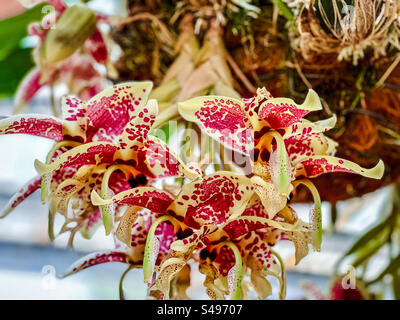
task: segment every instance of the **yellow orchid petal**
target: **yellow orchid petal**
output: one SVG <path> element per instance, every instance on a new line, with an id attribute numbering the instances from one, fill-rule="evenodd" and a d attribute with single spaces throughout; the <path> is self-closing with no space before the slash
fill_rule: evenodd
<path id="1" fill-rule="evenodd" d="M 345 172 L 350 173 L 359 174 L 365 177 L 376 179 L 381 179 L 383 175 L 384 171 L 384 164 L 381 159 L 376 166 L 370 169 L 366 169 L 361 167 L 355 163 L 348 160 L 343 159 L 330 156 L 312 156 L 302 161 L 296 166 L 297 172 L 296 176 L 303 175 L 312 178 L 320 175 L 325 173 L 334 172 Z"/>

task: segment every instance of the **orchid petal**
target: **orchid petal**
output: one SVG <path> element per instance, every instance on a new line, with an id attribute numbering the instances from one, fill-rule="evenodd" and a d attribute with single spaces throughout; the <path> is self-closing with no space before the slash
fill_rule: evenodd
<path id="1" fill-rule="evenodd" d="M 289 155 L 292 164 L 294 165 L 308 157 L 318 155 L 329 155 L 334 154 L 337 146 L 337 143 L 330 139 L 324 136 L 323 132 L 324 132 L 326 128 L 336 121 L 336 116 L 326 120 L 326 123 L 322 124 L 311 123 L 303 120 L 302 123 L 292 125 L 290 129 L 285 133 L 284 138 L 286 149 Z"/>
<path id="2" fill-rule="evenodd" d="M 253 176 L 251 179 L 256 193 L 259 197 L 263 205 L 264 209 L 267 213 L 269 218 L 271 219 L 281 210 L 286 206 L 287 202 L 287 198 L 286 194 L 282 194 L 276 187 L 273 183 L 267 181 L 257 176 Z"/>
<path id="3" fill-rule="evenodd" d="M 190 300 L 186 292 L 189 287 L 190 287 L 191 277 L 191 268 L 189 265 L 185 265 L 173 280 L 173 282 L 174 282 L 172 287 L 171 298 L 175 300 Z"/>
<path id="4" fill-rule="evenodd" d="M 45 115 L 16 115 L 18 116 L 13 116 L 0 120 L 0 134 L 27 134 L 46 138 L 51 139 L 55 141 L 59 141 L 63 140 L 62 129 L 62 123 L 59 119 L 55 118 Z"/>
<path id="5" fill-rule="evenodd" d="M 13 113 L 15 114 L 20 113 L 24 110 L 29 103 L 34 97 L 35 95 L 45 84 L 40 82 L 41 72 L 40 68 L 35 68 L 27 74 L 19 86 L 15 95 L 14 104 L 14 109 Z"/>
<path id="6" fill-rule="evenodd" d="M 321 244 L 322 240 L 322 227 L 321 204 L 321 200 L 318 191 L 312 182 L 308 180 L 304 179 L 302 180 L 296 180 L 294 183 L 294 189 L 300 184 L 305 185 L 310 191 L 314 199 L 314 206 L 310 212 L 310 216 L 309 218 L 312 230 L 312 240 L 313 246 L 316 251 L 320 251 Z"/>
<path id="7" fill-rule="evenodd" d="M 102 224 L 102 216 L 100 210 L 96 210 L 91 214 L 89 216 L 85 221 L 83 225 L 80 229 L 80 232 L 82 236 L 86 239 L 91 239 L 94 234 L 97 230 Z"/>
<path id="8" fill-rule="evenodd" d="M 101 191 L 100 195 L 102 199 L 106 199 L 114 197 L 114 192 L 109 187 L 109 181 L 112 175 L 115 171 L 119 170 L 123 171 L 126 178 L 129 174 L 127 168 L 123 165 L 111 165 L 105 172 L 102 180 L 101 187 Z M 109 204 L 100 206 L 103 221 L 105 229 L 106 235 L 110 234 L 110 233 L 113 228 L 114 216 L 115 206 L 114 202 Z"/>
<path id="9" fill-rule="evenodd" d="M 184 102 L 180 103 L 178 109 L 183 118 L 189 121 L 194 122 L 199 125 L 207 134 L 225 146 L 242 154 L 248 155 L 253 148 L 253 130 L 244 109 L 243 101 L 231 98 L 215 96 L 207 96 L 205 97 L 197 97 Z"/>
<path id="10" fill-rule="evenodd" d="M 152 136 L 148 136 L 148 140 L 144 147 L 139 150 L 138 155 L 139 162 L 138 169 L 151 177 L 163 178 L 164 177 L 186 177 L 192 180 L 198 178 L 201 174 L 196 166 L 190 165 L 186 165 L 170 148 L 164 141 Z"/>
<path id="11" fill-rule="evenodd" d="M 269 92 L 264 88 L 258 88 L 254 97 L 247 99 L 243 99 L 244 107 L 244 111 L 246 112 L 247 116 L 249 119 L 254 130 L 257 131 L 261 130 L 263 125 L 260 120 L 258 116 L 259 109 L 260 105 L 268 99 L 274 98 L 273 97 L 270 92 Z"/>
<path id="12" fill-rule="evenodd" d="M 359 174 L 365 177 L 376 179 L 381 179 L 383 175 L 384 171 L 384 164 L 381 159 L 376 166 L 369 169 L 365 169 L 354 163 L 348 160 L 343 159 L 330 156 L 313 156 L 306 159 L 299 163 L 296 167 L 297 171 L 297 175 L 304 175 L 311 178 L 318 176 L 325 173 L 334 172 L 345 172 L 350 173 Z"/>
<path id="13" fill-rule="evenodd" d="M 211 265 L 204 263 L 200 263 L 199 266 L 199 272 L 205 275 L 206 277 L 203 284 L 206 288 L 206 292 L 209 297 L 214 300 L 225 300 L 224 291 L 214 283 L 217 278 L 218 276 L 218 270 L 212 265 Z"/>
<path id="14" fill-rule="evenodd" d="M 49 164 L 45 164 L 35 159 L 35 167 L 37 171 L 41 174 L 45 174 L 61 168 L 70 167 L 79 167 L 85 165 L 98 165 L 102 163 L 111 163 L 113 160 L 114 154 L 118 148 L 114 145 L 109 143 L 103 142 L 92 142 L 94 143 L 89 143 L 78 146 L 62 154 L 53 162 Z"/>
<path id="15" fill-rule="evenodd" d="M 273 98 L 269 99 L 260 106 L 259 113 L 259 117 L 264 120 L 267 121 L 271 128 L 276 129 L 284 128 L 288 127 L 294 123 L 298 122 L 306 115 L 311 111 L 321 110 L 322 106 L 319 98 L 315 91 L 310 89 L 303 104 L 299 105 L 295 103 L 292 99 L 286 98 Z"/>
<path id="16" fill-rule="evenodd" d="M 75 147 L 79 145 L 79 143 L 77 142 L 65 140 L 59 142 L 54 145 L 47 155 L 46 160 L 46 164 L 50 164 L 59 154 L 63 153 L 62 147 Z M 42 175 L 41 188 L 41 196 L 42 204 L 46 203 L 48 199 L 49 191 L 51 184 L 53 175 L 52 172 Z M 64 175 L 62 179 L 66 178 Z"/>
<path id="17" fill-rule="evenodd" d="M 300 231 L 288 231 L 290 232 L 286 232 L 286 235 L 290 241 L 292 241 L 295 247 L 295 263 L 296 265 L 307 255 L 309 251 L 309 246 L 308 248 L 309 241 L 304 233 Z"/>
<path id="18" fill-rule="evenodd" d="M 214 173 L 206 177 L 194 181 L 184 185 L 180 193 L 168 210 L 175 215 L 184 219 L 185 224 L 194 228 L 198 228 L 203 225 L 207 225 L 212 224 L 217 225 L 225 223 L 235 215 L 241 214 L 245 209 L 246 205 L 254 192 L 250 179 L 242 175 L 224 171 Z"/>
<path id="19" fill-rule="evenodd" d="M 161 265 L 160 268 L 160 272 L 155 283 L 151 289 L 160 291 L 165 295 L 163 296 L 168 296 L 170 288 L 171 281 L 180 270 L 184 267 L 201 240 L 204 236 L 215 231 L 215 227 L 211 226 L 204 226 L 199 230 L 198 230 L 188 237 L 182 240 L 178 240 L 174 241 L 171 245 L 171 249 L 169 255 Z"/>
<path id="20" fill-rule="evenodd" d="M 77 138 L 81 142 L 86 142 L 87 118 L 86 120 L 87 110 L 86 103 L 79 99 L 75 97 L 66 97 L 62 99 L 63 130 L 63 135 L 68 138 L 72 139 Z"/>
<path id="21" fill-rule="evenodd" d="M 119 139 L 119 144 L 120 148 L 118 157 L 124 160 L 129 161 L 137 151 L 139 147 L 143 146 L 148 138 L 148 134 L 153 124 L 158 113 L 158 106 L 156 100 L 150 100 L 144 109 L 138 115 L 131 118 L 131 119 L 125 127 Z"/>
<path id="22" fill-rule="evenodd" d="M 294 180 L 294 176 L 293 171 L 285 145 L 282 137 L 278 132 L 268 133 L 276 140 L 276 148 L 273 148 L 270 156 L 269 163 L 271 175 L 271 179 L 277 190 L 281 195 L 288 197 L 290 193 L 292 188 L 291 181 Z"/>
<path id="23" fill-rule="evenodd" d="M 88 116 L 88 134 L 87 139 L 91 139 L 94 141 L 104 141 L 115 142 L 115 139 L 122 133 L 124 128 L 131 118 L 140 114 L 147 102 L 148 96 L 152 87 L 152 82 L 130 82 L 116 85 L 101 92 L 87 102 Z"/>
<path id="24" fill-rule="evenodd" d="M 80 259 L 74 263 L 62 277 L 64 278 L 73 274 L 75 274 L 83 270 L 93 266 L 105 263 L 114 262 L 118 262 L 122 263 L 131 264 L 132 262 L 130 258 L 125 251 L 111 250 L 107 250 L 103 251 L 92 253 Z"/>
<path id="25" fill-rule="evenodd" d="M 20 188 L 18 192 L 14 194 L 5 207 L 0 213 L 0 219 L 4 218 L 17 206 L 24 200 L 40 188 L 41 180 L 42 179 L 40 176 L 36 176 L 30 180 L 21 188 Z"/>
<path id="26" fill-rule="evenodd" d="M 235 261 L 235 265 L 228 273 L 228 280 L 230 295 L 232 300 L 241 300 L 242 296 L 242 259 L 241 254 L 239 250 L 236 245 L 235 245 L 231 242 L 226 243 L 226 244 L 234 253 Z"/>
<path id="27" fill-rule="evenodd" d="M 143 264 L 144 282 L 149 283 L 153 274 L 154 267 L 156 263 L 160 247 L 160 242 L 155 234 L 157 229 L 159 225 L 167 221 L 173 222 L 170 216 L 164 215 L 155 220 L 151 226 L 147 236 L 144 254 Z"/>
<path id="28" fill-rule="evenodd" d="M 66 179 L 58 185 L 56 190 L 52 193 L 51 198 L 50 205 L 50 209 L 52 213 L 58 212 L 67 217 L 68 205 L 69 201 L 73 195 L 83 188 L 84 188 L 85 184 L 84 178 L 82 179 L 72 178 L 70 179 Z M 84 174 L 88 175 L 90 173 L 85 169 L 88 169 L 84 167 L 80 170 L 84 170 Z"/>
<path id="29" fill-rule="evenodd" d="M 116 195 L 110 199 L 102 199 L 93 189 L 91 196 L 92 203 L 95 205 L 107 205 L 113 203 L 121 205 L 138 206 L 145 208 L 157 213 L 165 213 L 168 207 L 172 202 L 173 200 L 169 193 L 157 189 L 152 187 L 138 187 L 133 189 L 122 192 Z"/>
<path id="30" fill-rule="evenodd" d="M 86 50 L 87 50 L 98 63 L 103 64 L 107 62 L 108 58 L 108 54 L 107 47 L 104 40 L 103 36 L 99 28 L 96 28 L 96 29 L 92 35 L 86 40 L 84 45 Z"/>
<path id="31" fill-rule="evenodd" d="M 139 216 L 139 212 L 137 212 L 141 209 L 137 207 L 129 207 L 121 218 L 118 227 L 117 226 L 116 236 L 120 241 L 124 243 L 129 247 L 131 247 L 132 235 L 132 228 L 135 222 Z"/>

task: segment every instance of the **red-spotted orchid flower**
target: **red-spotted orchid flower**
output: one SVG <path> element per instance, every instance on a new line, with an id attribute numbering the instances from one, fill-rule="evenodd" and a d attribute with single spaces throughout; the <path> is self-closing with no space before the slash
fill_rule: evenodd
<path id="1" fill-rule="evenodd" d="M 251 159 L 253 175 L 251 179 L 256 192 L 262 201 L 270 219 L 286 207 L 287 201 L 298 185 L 302 184 L 310 189 L 315 201 L 315 205 L 311 215 L 315 228 L 313 238 L 314 247 L 319 251 L 321 236 L 321 224 L 319 220 L 320 204 L 318 193 L 311 181 L 307 179 L 329 172 L 343 172 L 354 173 L 379 180 L 383 174 L 384 166 L 381 160 L 374 168 L 365 169 L 350 161 L 334 157 L 336 143 L 330 139 L 324 136 L 324 132 L 334 127 L 336 121 L 336 117 L 313 123 L 303 118 L 310 112 L 322 109 L 319 97 L 314 91 L 310 90 L 304 102 L 300 105 L 287 98 L 273 98 L 268 91 L 263 88 L 257 90 L 257 94 L 253 98 L 240 100 L 231 98 L 216 96 L 197 97 L 179 104 L 179 112 L 186 120 L 197 123 L 205 132 L 226 147 Z"/>
<path id="2" fill-rule="evenodd" d="M 33 52 L 33 56 L 36 66 L 33 70 L 29 72 L 19 86 L 15 98 L 15 108 L 14 113 L 21 113 L 42 87 L 48 85 L 52 86 L 61 82 L 67 85 L 70 93 L 78 96 L 83 99 L 89 99 L 105 88 L 106 79 L 98 70 L 96 64 L 106 64 L 108 60 L 108 52 L 102 34 L 96 24 L 96 15 L 84 5 L 78 4 L 68 8 L 63 0 L 51 0 L 49 1 L 35 1 L 35 4 L 41 2 L 48 2 L 55 8 L 40 22 L 34 22 L 28 26 L 28 35 L 37 37 L 38 43 Z M 97 22 L 103 21 L 103 17 L 97 16 Z"/>
<path id="3" fill-rule="evenodd" d="M 168 202 L 168 194 L 148 186 L 149 181 L 164 177 L 187 177 L 194 180 L 199 174 L 195 167 L 185 165 L 170 149 L 163 141 L 149 134 L 158 112 L 157 101 L 147 99 L 152 87 L 152 82 L 134 82 L 117 85 L 102 92 L 86 102 L 74 97 L 65 97 L 62 102 L 63 120 L 43 115 L 19 115 L 0 120 L 0 134 L 30 134 L 51 139 L 56 142 L 48 155 L 45 163 L 35 160 L 35 167 L 40 175 L 27 183 L 9 202 L 2 215 L 3 218 L 24 199 L 41 187 L 42 203 L 50 201 L 49 228 L 51 238 L 54 214 L 58 212 L 65 216 L 66 222 L 60 232 L 71 231 L 71 237 L 79 229 L 84 236 L 90 237 L 94 230 L 103 221 L 107 235 L 113 230 L 115 214 L 127 206 L 135 206 L 148 209 L 160 214 Z M 93 205 L 90 199 L 93 190 L 98 191 L 102 199 L 112 198 L 114 202 L 110 205 Z M 77 224 L 72 229 L 68 226 L 72 221 Z"/>
<path id="4" fill-rule="evenodd" d="M 250 179 L 243 175 L 222 171 L 198 178 L 184 185 L 171 202 L 165 212 L 153 220 L 146 233 L 146 242 L 143 255 L 143 265 L 144 279 L 149 285 L 149 291 L 152 296 L 168 298 L 172 282 L 186 270 L 188 261 L 192 258 L 199 262 L 200 272 L 206 274 L 205 286 L 208 294 L 212 298 L 222 299 L 229 295 L 234 299 L 245 297 L 246 291 L 242 286 L 242 278 L 246 275 L 250 276 L 252 285 L 258 293 L 259 298 L 264 298 L 271 294 L 271 286 L 266 278 L 267 274 L 277 277 L 281 283 L 281 297 L 284 297 L 285 280 L 283 265 L 279 260 L 279 256 L 269 248 L 279 239 L 287 239 L 294 234 L 301 234 L 303 239 L 309 238 L 311 226 L 298 219 L 288 222 L 278 216 L 270 220 Z M 119 202 L 122 194 L 107 200 L 103 199 L 94 191 L 91 199 L 94 205 L 111 205 Z M 158 235 L 160 226 L 169 227 L 176 237 L 169 237 L 169 243 L 164 244 L 163 236 Z M 167 250 L 167 255 L 159 249 L 164 246 Z"/>

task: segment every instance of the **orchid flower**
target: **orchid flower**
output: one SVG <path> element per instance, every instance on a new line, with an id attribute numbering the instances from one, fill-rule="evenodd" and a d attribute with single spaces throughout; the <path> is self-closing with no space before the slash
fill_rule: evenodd
<path id="1" fill-rule="evenodd" d="M 71 231 L 72 241 L 74 232 L 80 230 L 88 238 L 103 221 L 107 235 L 113 228 L 115 215 L 127 205 L 150 209 L 157 213 L 162 212 L 163 204 L 168 204 L 168 194 L 148 186 L 150 181 L 163 177 L 187 177 L 193 179 L 200 175 L 195 166 L 184 164 L 163 141 L 149 134 L 158 112 L 157 101 L 147 99 L 152 87 L 152 82 L 134 82 L 117 85 L 102 92 L 86 102 L 74 97 L 65 97 L 62 102 L 63 120 L 43 115 L 22 115 L 6 118 L 0 121 L 0 134 L 29 134 L 48 138 L 56 142 L 48 155 L 45 163 L 35 160 L 35 166 L 39 175 L 28 183 L 12 198 L 3 212 L 2 217 L 6 215 L 22 201 L 36 190 L 41 189 L 42 203 L 50 201 L 49 226 L 49 233 L 52 239 L 52 225 L 55 213 L 59 212 L 65 217 L 66 223 L 60 232 Z M 116 204 L 96 206 L 91 203 L 91 192 L 98 190 L 102 199 L 114 198 Z M 78 223 L 72 230 L 67 226 L 72 222 Z"/>
<path id="2" fill-rule="evenodd" d="M 144 280 L 148 283 L 150 294 L 156 297 L 168 298 L 171 284 L 187 267 L 188 261 L 192 258 L 199 262 L 200 272 L 206 274 L 205 287 L 210 298 L 222 299 L 228 294 L 234 299 L 241 299 L 245 291 L 242 287 L 242 276 L 249 274 L 254 288 L 262 299 L 271 294 L 271 286 L 266 278 L 267 274 L 277 277 L 281 284 L 281 297 L 284 297 L 285 283 L 284 267 L 278 255 L 270 248 L 279 239 L 288 240 L 293 233 L 301 233 L 303 238 L 310 237 L 309 225 L 293 217 L 291 222 L 287 222 L 281 217 L 269 218 L 251 180 L 244 175 L 227 172 L 216 172 L 210 175 L 200 177 L 182 186 L 181 190 L 177 192 L 164 212 L 155 219 L 146 233 L 146 242 L 143 255 L 143 264 Z M 95 205 L 107 205 L 116 204 L 133 191 L 127 191 L 105 201 L 94 190 L 91 201 Z M 157 232 L 161 226 L 169 225 L 170 230 L 174 232 L 175 237 L 169 237 L 170 241 L 164 245 Z M 164 255 L 160 251 L 160 246 L 164 246 L 168 254 Z"/>
<path id="3" fill-rule="evenodd" d="M 197 97 L 179 104 L 179 112 L 186 120 L 197 123 L 205 133 L 209 135 L 226 147 L 251 159 L 254 176 L 251 179 L 256 192 L 260 196 L 270 220 L 287 205 L 288 200 L 300 184 L 306 186 L 311 192 L 314 198 L 315 204 L 310 216 L 314 230 L 313 235 L 313 242 L 315 249 L 319 250 L 321 240 L 320 199 L 316 188 L 309 179 L 325 173 L 334 172 L 344 172 L 360 174 L 366 177 L 380 179 L 383 174 L 384 166 L 381 160 L 374 168 L 365 169 L 350 161 L 334 157 L 336 142 L 324 136 L 324 132 L 334 127 L 336 121 L 336 117 L 313 123 L 303 118 L 310 112 L 322 109 L 318 95 L 311 89 L 302 105 L 296 104 L 293 100 L 286 98 L 274 98 L 265 88 L 257 89 L 257 94 L 253 98 L 240 100 L 226 97 L 214 96 Z"/>
<path id="4" fill-rule="evenodd" d="M 64 26 L 56 26 L 60 19 L 64 17 L 70 25 L 74 24 L 76 29 L 80 24 L 79 17 L 74 18 L 72 8 L 67 6 L 63 0 L 51 0 L 49 1 L 35 1 L 35 4 L 41 2 L 48 2 L 55 8 L 55 12 L 50 13 L 44 17 L 41 23 L 35 22 L 28 26 L 28 35 L 38 37 L 38 43 L 32 55 L 37 66 L 28 73 L 19 86 L 15 98 L 15 106 L 14 113 L 21 113 L 42 87 L 48 85 L 52 86 L 60 82 L 66 83 L 71 94 L 75 94 L 84 99 L 89 99 L 105 88 L 106 82 L 105 77 L 99 73 L 95 63 L 106 64 L 108 60 L 108 52 L 102 35 L 96 23 L 96 15 L 80 3 L 78 7 L 92 16 L 92 22 L 82 21 L 83 25 L 92 26 L 77 31 L 76 42 L 70 41 L 65 45 L 68 29 Z M 98 17 L 97 22 L 104 20 Z"/>

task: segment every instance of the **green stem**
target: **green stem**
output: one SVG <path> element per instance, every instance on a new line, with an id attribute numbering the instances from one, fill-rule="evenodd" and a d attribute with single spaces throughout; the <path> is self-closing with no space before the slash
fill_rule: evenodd
<path id="1" fill-rule="evenodd" d="M 125 300 L 125 297 L 123 289 L 123 282 L 126 276 L 129 272 L 131 270 L 136 266 L 132 265 L 129 265 L 127 269 L 125 270 L 120 279 L 119 284 L 119 299 L 121 300 Z"/>
<path id="2" fill-rule="evenodd" d="M 270 248 L 271 253 L 277 258 L 280 264 L 281 270 L 281 278 L 282 280 L 280 282 L 281 287 L 280 294 L 280 299 L 283 300 L 285 299 L 286 295 L 286 274 L 285 267 L 284 263 L 282 259 L 278 253 L 271 249 Z"/>

